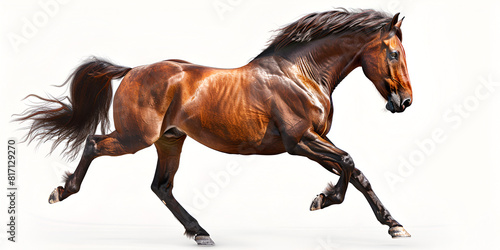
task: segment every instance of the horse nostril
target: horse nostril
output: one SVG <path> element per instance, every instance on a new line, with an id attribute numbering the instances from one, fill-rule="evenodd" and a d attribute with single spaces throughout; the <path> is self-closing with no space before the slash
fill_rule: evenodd
<path id="1" fill-rule="evenodd" d="M 408 99 L 403 100 L 402 105 L 405 109 L 406 108 L 410 106 L 411 104 L 411 98 L 406 98 Z"/>

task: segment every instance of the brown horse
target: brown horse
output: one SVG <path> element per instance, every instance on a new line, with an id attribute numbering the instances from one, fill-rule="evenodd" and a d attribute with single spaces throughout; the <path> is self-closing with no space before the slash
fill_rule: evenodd
<path id="1" fill-rule="evenodd" d="M 233 154 L 279 154 L 284 152 L 307 157 L 340 177 L 336 185 L 331 184 L 312 201 L 310 209 L 315 210 L 342 203 L 349 183 L 364 194 L 379 221 L 390 227 L 389 232 L 392 237 L 410 237 L 408 233 L 391 215 L 376 196 L 365 176 L 356 168 L 349 154 L 335 146 L 327 137 L 331 124 L 333 112 L 331 97 L 333 90 L 351 71 L 360 66 L 387 102 L 386 108 L 392 112 L 403 112 L 412 102 L 412 92 L 402 43 L 401 22 L 397 14 L 392 17 L 374 10 L 339 10 L 310 14 L 281 29 L 265 50 L 245 66 L 234 69 L 219 69 L 201 66 L 180 60 L 169 60 L 134 68 L 118 66 L 103 60 L 94 58 L 81 65 L 71 76 L 69 104 L 60 99 L 37 97 L 45 101 L 45 105 L 30 108 L 18 121 L 32 120 L 31 127 L 26 139 L 54 140 L 54 147 L 65 141 L 68 156 L 74 157 L 84 143 L 83 155 L 74 173 L 66 176 L 64 187 L 57 187 L 50 196 L 49 203 L 59 202 L 78 192 L 92 159 L 106 155 L 116 156 L 134 153 L 154 144 L 158 154 L 157 168 L 151 187 L 154 192 L 186 229 L 186 235 L 193 237 L 199 245 L 213 245 L 210 236 L 189 213 L 177 202 L 172 193 L 174 176 L 178 168 L 182 145 L 187 135 L 215 150 Z M 115 132 L 104 134 L 109 123 L 108 112 L 112 98 L 111 80 L 124 77 L 113 99 Z M 99 123 L 104 135 L 93 135 Z"/>

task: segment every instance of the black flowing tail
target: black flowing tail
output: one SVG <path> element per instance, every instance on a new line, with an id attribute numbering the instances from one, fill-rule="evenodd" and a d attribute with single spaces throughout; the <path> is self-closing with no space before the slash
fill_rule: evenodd
<path id="1" fill-rule="evenodd" d="M 109 119 L 108 114 L 112 99 L 112 91 L 111 80 L 124 77 L 132 68 L 119 66 L 98 58 L 91 58 L 76 69 L 62 86 L 70 82 L 70 96 L 61 98 L 43 98 L 37 95 L 30 95 L 25 98 L 35 97 L 43 102 L 26 110 L 16 121 L 26 121 L 31 120 L 31 125 L 25 139 L 31 142 L 36 139 L 42 143 L 53 139 L 52 151 L 65 140 L 64 155 L 71 160 L 75 159 L 89 134 L 94 134 L 100 122 L 101 124 L 101 131 L 104 135 L 109 127 Z M 66 99 L 70 100 L 68 105 L 62 101 Z"/>

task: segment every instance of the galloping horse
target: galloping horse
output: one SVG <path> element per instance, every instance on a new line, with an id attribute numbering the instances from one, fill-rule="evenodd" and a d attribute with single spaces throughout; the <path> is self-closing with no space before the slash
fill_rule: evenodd
<path id="1" fill-rule="evenodd" d="M 83 155 L 74 173 L 65 176 L 65 185 L 57 187 L 50 196 L 49 203 L 59 202 L 78 192 L 92 160 L 103 155 L 114 156 L 134 153 L 154 144 L 158 154 L 157 168 L 151 187 L 154 192 L 186 229 L 186 235 L 192 237 L 201 245 L 214 245 L 210 236 L 178 202 L 172 194 L 174 176 L 178 168 L 182 145 L 187 135 L 212 149 L 231 154 L 255 154 L 270 155 L 283 153 L 304 156 L 318 163 L 330 172 L 340 176 L 336 185 L 331 184 L 313 200 L 309 210 L 316 210 L 342 203 L 349 183 L 363 193 L 380 223 L 388 226 L 391 237 L 410 237 L 408 233 L 391 215 L 374 193 L 368 180 L 355 166 L 349 154 L 335 146 L 327 137 L 331 125 L 333 110 L 331 96 L 335 88 L 351 71 L 360 66 L 387 103 L 385 108 L 391 112 L 402 112 L 412 104 L 412 93 L 402 41 L 401 26 L 403 19 L 372 10 L 337 10 L 310 14 L 281 29 L 265 50 L 246 65 L 236 69 L 221 69 L 206 67 L 179 60 L 167 60 L 149 65 L 132 68 L 115 65 L 102 59 L 92 58 L 78 67 L 65 83 L 70 82 L 69 104 L 64 102 L 64 98 L 43 98 L 32 94 L 46 103 L 27 110 L 18 121 L 32 120 L 27 139 L 54 140 L 53 148 L 64 142 L 67 156 L 75 158 L 83 144 Z M 109 134 L 105 133 L 109 123 L 108 114 L 112 98 L 111 80 L 123 78 L 114 98 L 114 119 L 115 131 Z M 103 135 L 93 135 L 100 123 Z"/>

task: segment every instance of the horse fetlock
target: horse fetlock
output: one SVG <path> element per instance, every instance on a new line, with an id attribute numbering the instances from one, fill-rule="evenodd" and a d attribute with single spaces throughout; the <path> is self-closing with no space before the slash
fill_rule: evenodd
<path id="1" fill-rule="evenodd" d="M 65 189 L 68 193 L 73 194 L 79 192 L 80 187 L 76 185 L 69 185 L 65 187 Z"/>
<path id="2" fill-rule="evenodd" d="M 330 194 L 326 196 L 323 202 L 323 208 L 327 207 L 331 205 L 335 205 L 343 203 L 345 196 L 339 193 L 333 193 L 335 194 Z"/>
<path id="3" fill-rule="evenodd" d="M 337 185 L 331 184 L 333 183 L 328 183 L 328 184 L 324 191 L 322 192 L 326 195 L 325 196 L 326 199 L 324 203 L 325 205 L 324 207 L 335 204 L 341 204 L 343 201 L 345 197 L 345 191 L 342 191 L 342 187 L 337 184 Z"/>
<path id="4" fill-rule="evenodd" d="M 194 232 L 196 235 L 203 234 L 209 234 L 204 230 L 202 229 L 198 222 L 194 219 L 192 219 L 194 220 L 189 222 L 185 224 L 186 231 Z"/>
<path id="5" fill-rule="evenodd" d="M 401 226 L 391 215 L 389 212 L 390 211 L 384 210 L 386 211 L 379 211 L 375 213 L 376 216 L 378 221 L 382 224 L 387 225 L 391 227 Z"/>
<path id="6" fill-rule="evenodd" d="M 71 175 L 66 182 L 64 189 L 67 193 L 73 194 L 79 192 L 80 188 L 80 185 L 77 185 L 75 182 L 75 180 L 74 175 Z"/>
<path id="7" fill-rule="evenodd" d="M 328 196 L 322 193 L 318 195 L 317 195 L 311 204 L 310 209 L 310 211 L 313 211 L 325 208 L 331 205 L 339 204 L 343 202 L 344 198 L 342 195 L 334 194 L 328 195 Z"/>

